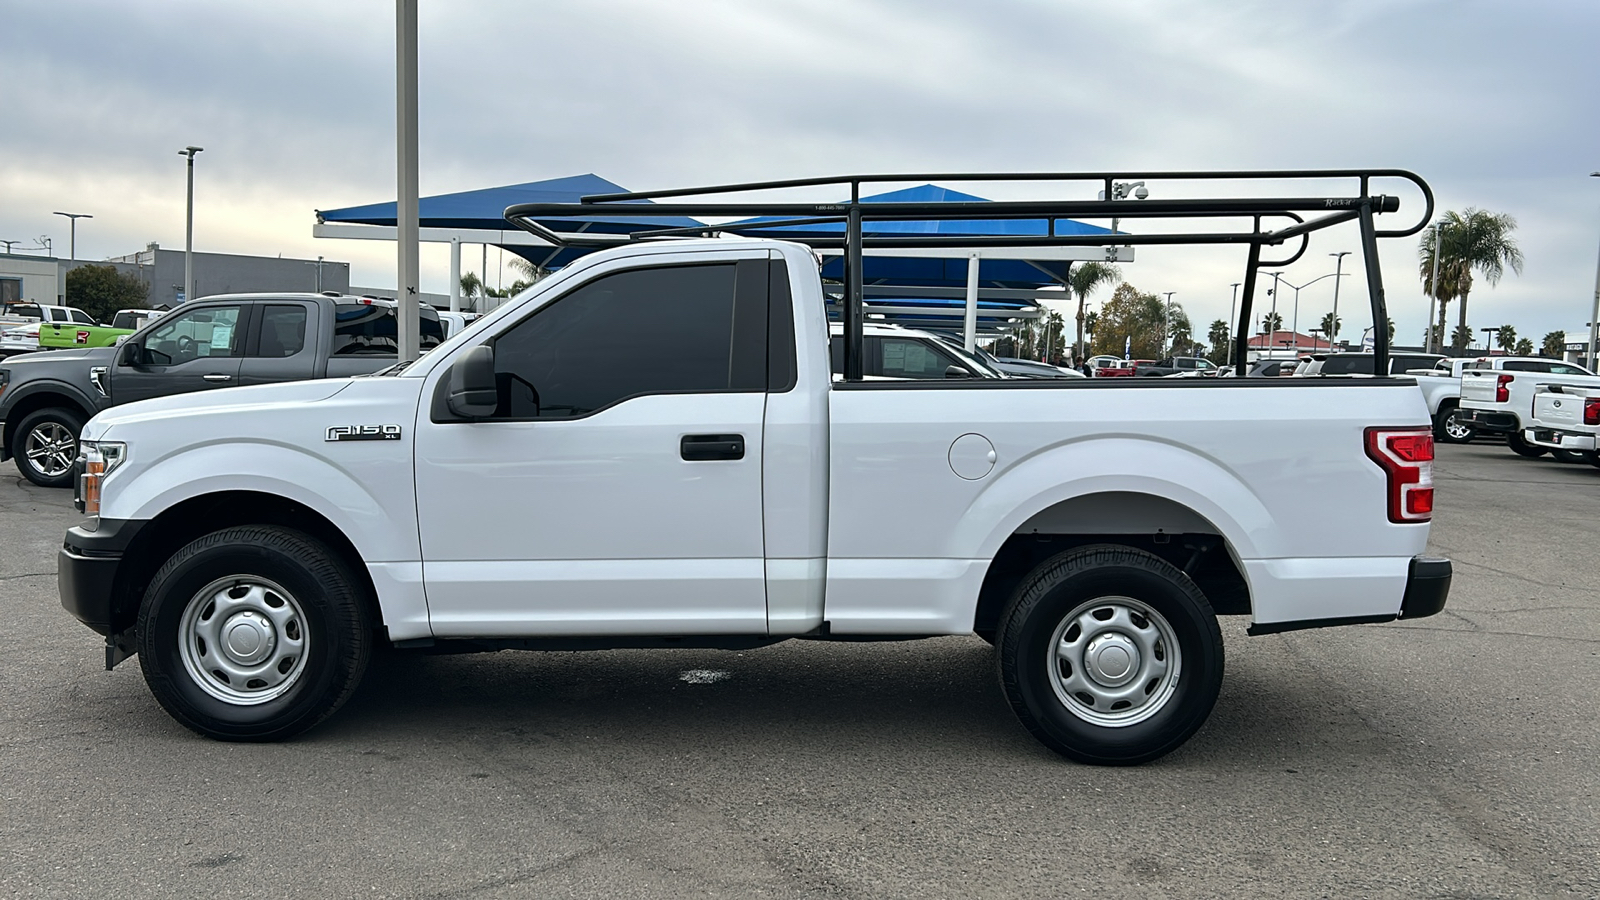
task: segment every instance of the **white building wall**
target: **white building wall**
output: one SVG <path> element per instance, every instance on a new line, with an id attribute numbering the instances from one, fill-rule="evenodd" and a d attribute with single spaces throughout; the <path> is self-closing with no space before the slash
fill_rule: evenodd
<path id="1" fill-rule="evenodd" d="M 21 281 L 20 299 L 46 304 L 58 304 L 63 287 L 60 271 L 60 261 L 55 258 L 9 254 L 0 254 L 0 279 L 12 279 Z"/>

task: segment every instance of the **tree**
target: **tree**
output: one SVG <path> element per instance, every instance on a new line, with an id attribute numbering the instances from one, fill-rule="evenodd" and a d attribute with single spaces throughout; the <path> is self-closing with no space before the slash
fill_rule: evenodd
<path id="1" fill-rule="evenodd" d="M 1518 356 L 1532 356 L 1534 353 L 1534 346 L 1531 340 L 1527 338 L 1520 338 L 1517 342 L 1513 352 Z"/>
<path id="2" fill-rule="evenodd" d="M 1096 323 L 1094 346 L 1096 352 L 1121 356 L 1126 342 L 1132 357 L 1156 359 L 1164 355 L 1166 316 L 1166 305 L 1160 296 L 1143 292 L 1125 282 L 1117 287 L 1112 297 L 1102 305 Z M 1174 303 L 1174 319 L 1180 307 Z"/>
<path id="3" fill-rule="evenodd" d="M 1426 293 L 1440 301 L 1439 322 L 1441 332 L 1445 321 L 1445 308 L 1450 299 L 1459 298 L 1458 324 L 1451 343 L 1458 352 L 1471 344 L 1471 332 L 1467 325 L 1467 303 L 1475 271 L 1492 286 L 1498 284 L 1507 266 L 1520 275 L 1525 260 L 1511 234 L 1516 228 L 1515 219 L 1508 214 L 1497 214 L 1469 207 L 1462 213 L 1451 211 L 1446 213 L 1439 228 L 1425 230 L 1419 249 L 1419 270 Z M 1432 284 L 1436 251 L 1439 262 L 1439 285 Z"/>
<path id="4" fill-rule="evenodd" d="M 1517 335 L 1513 326 L 1507 324 L 1499 327 L 1496 336 L 1496 344 L 1504 351 L 1508 353 L 1512 353 L 1517 345 Z"/>
<path id="5" fill-rule="evenodd" d="M 1228 363 L 1226 357 L 1231 336 L 1227 322 L 1218 318 L 1210 324 L 1208 331 L 1208 338 L 1212 346 L 1212 350 L 1208 357 L 1212 362 L 1221 365 Z"/>
<path id="6" fill-rule="evenodd" d="M 1338 330 L 1342 325 L 1342 319 L 1336 320 L 1333 313 L 1329 312 L 1323 316 L 1320 325 L 1320 330 L 1327 338 L 1331 347 L 1332 341 L 1336 335 Z"/>
<path id="7" fill-rule="evenodd" d="M 1044 348 L 1044 361 L 1053 365 L 1061 365 L 1065 362 L 1066 346 L 1064 331 L 1064 319 L 1060 313 L 1051 311 L 1048 315 L 1045 332 L 1040 339 L 1049 345 Z"/>
<path id="8" fill-rule="evenodd" d="M 1557 359 L 1564 358 L 1566 346 L 1566 336 L 1564 331 L 1557 330 L 1547 333 L 1543 338 L 1540 355 Z"/>
<path id="9" fill-rule="evenodd" d="M 1092 336 L 1096 332 L 1099 321 L 1099 312 L 1091 311 L 1084 316 L 1084 332 Z"/>
<path id="10" fill-rule="evenodd" d="M 1471 346 L 1473 339 L 1473 334 L 1470 328 L 1465 325 L 1458 325 L 1452 334 L 1451 343 L 1452 349 L 1459 353 L 1464 353 L 1466 349 Z"/>
<path id="11" fill-rule="evenodd" d="M 1102 285 L 1120 281 L 1122 277 L 1119 268 L 1113 264 L 1098 262 L 1088 262 L 1074 268 L 1070 273 L 1068 279 L 1068 290 L 1078 298 L 1078 309 L 1076 318 L 1077 328 L 1077 335 L 1075 343 L 1075 356 L 1083 357 L 1085 325 L 1085 308 L 1087 297 Z"/>
<path id="12" fill-rule="evenodd" d="M 1274 312 L 1269 312 L 1262 317 L 1262 333 L 1270 333 L 1281 331 L 1283 326 L 1283 322 L 1281 314 Z"/>
<path id="13" fill-rule="evenodd" d="M 97 321 L 110 321 L 119 309 L 144 307 L 148 301 L 148 286 L 136 275 L 119 273 L 113 265 L 84 265 L 71 269 L 66 276 L 66 304 L 83 310 Z"/>

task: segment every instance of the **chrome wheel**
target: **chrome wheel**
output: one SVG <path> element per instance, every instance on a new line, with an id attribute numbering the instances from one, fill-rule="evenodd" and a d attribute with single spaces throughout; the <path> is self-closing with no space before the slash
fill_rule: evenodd
<path id="1" fill-rule="evenodd" d="M 28 432 L 24 440 L 23 453 L 33 468 L 46 478 L 56 478 L 67 474 L 73 463 L 77 450 L 77 441 L 71 430 L 59 422 L 45 421 L 37 425 Z"/>
<path id="2" fill-rule="evenodd" d="M 197 686 L 210 696 L 225 703 L 246 706 L 264 703 L 284 695 L 299 679 L 305 669 L 309 641 L 305 614 L 295 597 L 275 583 L 257 576 L 237 575 L 212 581 L 193 596 L 185 609 L 179 624 L 179 650 L 186 670 Z"/>
<path id="3" fill-rule="evenodd" d="M 1181 651 L 1172 627 L 1163 616 L 1141 601 L 1125 597 L 1101 597 L 1081 604 L 1061 620 L 1052 637 L 1048 659 L 1049 679 L 1059 701 L 1076 717 L 1099 726 L 1122 727 L 1139 723 L 1158 713 L 1173 696 L 1181 673 Z"/>
<path id="4" fill-rule="evenodd" d="M 1474 428 L 1460 421 L 1456 412 L 1452 412 L 1446 419 L 1444 425 L 1444 431 L 1449 439 L 1459 442 L 1464 442 L 1474 435 Z"/>

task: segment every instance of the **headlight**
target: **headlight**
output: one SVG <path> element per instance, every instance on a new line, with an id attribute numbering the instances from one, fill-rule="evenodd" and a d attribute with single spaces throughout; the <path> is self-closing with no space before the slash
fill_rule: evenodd
<path id="1" fill-rule="evenodd" d="M 77 505 L 84 514 L 92 518 L 89 524 L 89 531 L 97 526 L 101 503 L 102 486 L 105 478 L 127 459 L 126 443 L 106 441 L 80 441 L 80 454 L 76 462 L 79 472 L 77 483 Z"/>

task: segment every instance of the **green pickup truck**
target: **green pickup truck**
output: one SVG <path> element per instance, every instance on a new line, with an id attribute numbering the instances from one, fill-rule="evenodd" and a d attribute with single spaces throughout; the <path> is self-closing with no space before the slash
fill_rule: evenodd
<path id="1" fill-rule="evenodd" d="M 114 345 L 119 337 L 129 335 L 162 315 L 162 311 L 136 309 L 118 311 L 110 325 L 104 326 L 75 323 L 41 323 L 38 343 L 40 350 L 82 347 L 102 347 Z"/>

